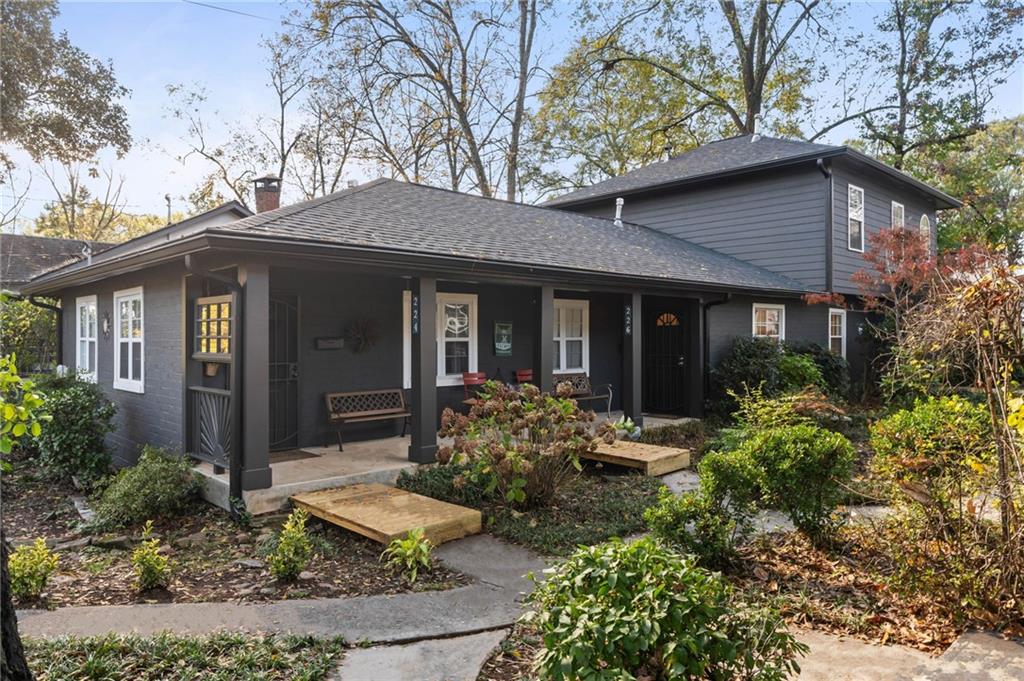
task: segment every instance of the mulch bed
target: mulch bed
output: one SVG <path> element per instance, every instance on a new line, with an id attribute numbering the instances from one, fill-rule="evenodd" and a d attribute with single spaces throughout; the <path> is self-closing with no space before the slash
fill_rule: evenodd
<path id="1" fill-rule="evenodd" d="M 800 533 L 775 533 L 763 536 L 743 548 L 737 566 L 726 575 L 729 580 L 755 598 L 778 597 L 785 617 L 790 623 L 882 644 L 890 643 L 901 644 L 934 654 L 944 651 L 962 631 L 927 596 L 909 597 L 893 592 L 888 586 L 882 573 L 886 559 L 870 536 L 875 530 L 869 525 L 852 525 L 842 531 L 834 547 L 829 552 L 815 548 Z"/>
<path id="2" fill-rule="evenodd" d="M 490 655 L 483 665 L 476 681 L 523 681 L 536 678 L 532 671 L 532 660 L 541 643 L 539 638 L 532 630 L 522 625 L 516 625 L 509 634 Z"/>
<path id="3" fill-rule="evenodd" d="M 92 544 L 58 551 L 60 563 L 40 600 L 16 603 L 21 608 L 36 608 L 156 602 L 252 601 L 390 594 L 452 588 L 469 583 L 471 578 L 436 563 L 413 584 L 378 561 L 383 546 L 346 530 L 311 519 L 308 525 L 315 552 L 301 580 L 291 584 L 280 584 L 269 572 L 265 554 L 285 515 L 255 521 L 257 526 L 247 529 L 234 522 L 226 512 L 199 501 L 187 516 L 157 519 L 153 527 L 173 568 L 169 589 L 138 593 L 129 558 L 141 535 L 140 527 L 104 535 L 90 535 L 77 526 L 77 513 L 66 497 L 74 491 L 26 475 L 27 469 L 21 461 L 13 474 L 3 479 L 3 521 L 8 537 L 22 541 L 41 536 L 49 538 L 90 540 Z"/>
<path id="4" fill-rule="evenodd" d="M 9 474 L 0 474 L 0 498 L 3 526 L 7 538 L 61 537 L 70 534 L 74 524 L 81 520 L 69 496 L 77 493 L 72 486 L 54 483 L 33 461 L 16 452 L 6 459 L 12 463 L 13 471 Z"/>

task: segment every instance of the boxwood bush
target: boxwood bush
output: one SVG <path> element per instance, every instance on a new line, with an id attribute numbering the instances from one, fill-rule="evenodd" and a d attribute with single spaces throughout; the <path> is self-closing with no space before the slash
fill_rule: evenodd
<path id="1" fill-rule="evenodd" d="M 94 506 L 97 525 L 107 528 L 137 525 L 149 519 L 176 515 L 184 512 L 198 496 L 201 483 L 194 473 L 187 458 L 171 454 L 148 444 L 143 450 L 136 465 L 121 469 L 97 497 Z"/>
<path id="2" fill-rule="evenodd" d="M 47 380 L 40 386 L 46 395 L 46 409 L 52 416 L 51 422 L 36 439 L 41 466 L 51 475 L 60 480 L 69 481 L 73 478 L 88 487 L 108 474 L 112 460 L 104 442 L 105 436 L 113 430 L 112 420 L 117 409 L 104 395 L 97 384 L 71 377 Z"/>
<path id="3" fill-rule="evenodd" d="M 536 671 L 547 680 L 591 679 L 595 680 L 711 678 L 730 679 L 782 679 L 799 670 L 795 658 L 807 650 L 786 631 L 779 613 L 767 609 L 753 610 L 735 600 L 733 591 L 721 578 L 695 565 L 692 559 L 676 553 L 649 536 L 628 545 L 618 540 L 591 547 L 581 547 L 565 562 L 550 571 L 528 599 L 535 609 L 525 619 L 540 630 L 543 647 L 536 660 Z"/>

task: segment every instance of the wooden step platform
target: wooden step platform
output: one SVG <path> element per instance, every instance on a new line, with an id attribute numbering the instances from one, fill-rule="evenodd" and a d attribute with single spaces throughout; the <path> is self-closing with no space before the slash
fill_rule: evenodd
<path id="1" fill-rule="evenodd" d="M 601 443 L 595 452 L 585 455 L 584 458 L 605 463 L 609 463 L 640 469 L 645 475 L 652 476 L 662 475 L 688 467 L 690 463 L 690 450 L 622 440 L 618 440 L 612 444 Z"/>
<path id="2" fill-rule="evenodd" d="M 304 508 L 312 515 L 387 545 L 395 539 L 404 537 L 411 529 L 423 528 L 426 537 L 435 545 L 481 532 L 481 512 L 380 484 L 358 484 L 344 487 L 299 494 L 290 498 L 297 507 Z"/>

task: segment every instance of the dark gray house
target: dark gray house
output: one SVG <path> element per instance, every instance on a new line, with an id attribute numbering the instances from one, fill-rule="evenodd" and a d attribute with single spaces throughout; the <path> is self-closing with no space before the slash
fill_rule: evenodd
<path id="1" fill-rule="evenodd" d="M 708 367 L 740 335 L 813 341 L 857 360 L 857 313 L 803 304 L 802 294 L 825 291 L 855 293 L 849 280 L 867 243 L 866 234 L 898 219 L 906 226 L 931 232 L 936 210 L 958 206 L 957 200 L 848 148 L 750 136 L 724 140 L 561 197 L 540 208 L 390 180 L 379 180 L 303 203 L 276 208 L 280 184 L 272 177 L 257 181 L 258 205 L 274 208 L 248 217 L 223 215 L 216 223 L 176 225 L 35 278 L 24 291 L 59 298 L 65 311 L 87 309 L 99 322 L 83 337 L 80 323 L 64 325 L 65 355 L 76 369 L 86 368 L 118 404 L 120 422 L 114 445 L 120 462 L 131 464 L 140 445 L 149 442 L 190 453 L 234 472 L 248 502 L 261 489 L 298 482 L 297 471 L 323 465 L 274 454 L 325 446 L 334 439 L 324 395 L 387 390 L 403 394 L 411 414 L 409 443 L 394 437 L 395 421 L 351 425 L 352 440 L 385 432 L 402 447 L 403 460 L 432 461 L 440 410 L 462 404 L 464 371 L 508 380 L 528 369 L 542 388 L 550 388 L 560 375 L 587 375 L 592 384 L 611 384 L 614 408 L 641 420 L 644 413 L 700 416 Z M 625 200 L 616 220 L 616 199 Z"/>

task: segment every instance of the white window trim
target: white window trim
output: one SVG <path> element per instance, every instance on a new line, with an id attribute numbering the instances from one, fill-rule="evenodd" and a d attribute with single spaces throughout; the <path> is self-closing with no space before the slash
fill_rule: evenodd
<path id="1" fill-rule="evenodd" d="M 769 336 L 759 336 L 756 332 L 757 328 L 756 313 L 758 309 L 773 309 L 781 311 L 779 327 L 779 342 L 785 341 L 786 309 L 784 304 L 780 304 L 758 303 L 756 302 L 752 304 L 752 337 L 759 338 L 772 338 Z"/>
<path id="2" fill-rule="evenodd" d="M 113 331 L 114 338 L 113 388 L 120 390 L 138 393 L 144 393 L 145 376 L 145 307 L 143 286 L 113 292 L 113 298 L 114 318 Z M 140 320 L 141 339 L 140 344 L 140 353 L 141 363 L 138 380 L 120 378 L 119 352 L 121 343 L 120 332 L 120 299 L 138 297 L 140 301 L 140 306 L 142 313 Z M 132 354 L 129 349 L 129 366 L 130 368 Z"/>
<path id="3" fill-rule="evenodd" d="M 97 300 L 96 295 L 77 297 L 75 309 L 76 313 L 76 372 L 82 379 L 95 383 L 97 379 L 98 365 L 98 344 L 99 324 Z M 81 320 L 81 309 L 86 306 L 92 306 L 95 316 L 95 335 L 88 337 L 82 335 Z M 82 341 L 93 341 L 93 351 L 92 361 L 84 364 L 93 367 L 93 371 L 86 371 L 82 370 L 83 358 L 81 354 L 81 347 Z"/>
<path id="4" fill-rule="evenodd" d="M 411 319 L 411 308 L 412 292 L 408 290 L 404 290 L 402 296 L 402 318 L 403 340 L 403 355 L 402 359 L 403 367 L 403 389 L 412 389 L 412 342 Z"/>
<path id="5" fill-rule="evenodd" d="M 906 215 L 905 206 L 901 203 L 895 201 L 891 201 L 891 227 L 897 228 L 896 211 L 898 207 L 903 217 L 901 219 L 898 228 L 903 229 L 906 227 Z"/>
<path id="6" fill-rule="evenodd" d="M 930 245 L 932 236 L 932 223 L 931 219 L 927 213 L 922 213 L 918 225 L 918 233 L 922 236 L 926 236 L 930 249 Z M 927 225 L 927 233 L 925 233 L 925 225 Z"/>
<path id="7" fill-rule="evenodd" d="M 572 368 L 554 367 L 553 374 L 567 374 L 590 373 L 589 352 L 589 300 L 571 299 L 554 299 L 554 308 L 557 310 L 582 309 L 582 340 L 583 344 L 582 353 L 582 360 L 583 366 L 579 368 Z M 561 342 L 561 349 L 559 355 L 560 362 L 564 362 L 566 355 L 564 348 L 566 339 L 574 340 L 577 338 L 561 336 L 561 328 L 555 328 L 553 340 Z M 561 319 L 565 320 L 565 315 L 561 314 Z"/>
<path id="8" fill-rule="evenodd" d="M 832 334 L 832 328 L 831 323 L 833 315 L 839 314 L 842 320 L 840 334 L 841 332 L 841 356 L 846 359 L 847 353 L 847 317 L 846 310 L 839 308 L 830 308 L 828 318 L 828 348 L 831 352 L 831 342 L 834 337 Z"/>
<path id="9" fill-rule="evenodd" d="M 467 303 L 470 307 L 469 364 L 468 372 L 478 372 L 478 296 L 474 294 L 450 293 L 437 293 L 437 318 L 436 330 L 437 352 L 437 386 L 456 386 L 464 384 L 462 374 L 444 374 L 445 360 L 445 350 L 443 322 L 443 312 L 445 303 L 460 304 Z"/>
<path id="10" fill-rule="evenodd" d="M 847 223 L 848 249 L 854 251 L 863 253 L 866 239 L 866 224 L 865 220 L 866 206 L 866 195 L 863 188 L 849 183 L 848 188 Z M 861 223 L 860 236 L 860 244 L 859 248 L 854 246 L 852 242 L 851 222 L 853 219 L 853 212 L 851 208 L 852 200 L 852 196 L 855 191 L 859 191 L 861 196 L 860 223 Z"/>

